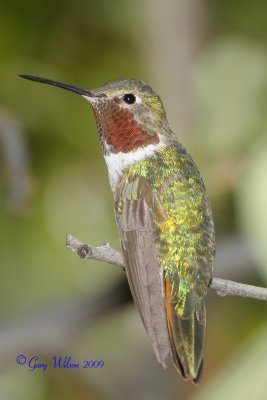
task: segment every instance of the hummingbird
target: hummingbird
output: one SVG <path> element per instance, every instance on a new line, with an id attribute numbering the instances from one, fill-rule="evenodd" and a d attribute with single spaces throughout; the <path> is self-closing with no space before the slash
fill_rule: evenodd
<path id="1" fill-rule="evenodd" d="M 183 378 L 198 384 L 203 367 L 206 323 L 205 297 L 212 277 L 215 252 L 215 235 L 213 218 L 210 204 L 204 184 L 197 167 L 191 156 L 170 128 L 162 101 L 158 95 L 144 82 L 132 79 L 114 80 L 96 89 L 89 90 L 52 80 L 29 75 L 19 75 L 23 78 L 55 86 L 77 93 L 87 100 L 93 108 L 103 154 L 107 167 L 111 189 L 114 197 L 115 213 L 125 265 L 126 274 L 133 298 L 159 363 L 166 369 L 169 357 L 172 357 L 175 367 Z"/>

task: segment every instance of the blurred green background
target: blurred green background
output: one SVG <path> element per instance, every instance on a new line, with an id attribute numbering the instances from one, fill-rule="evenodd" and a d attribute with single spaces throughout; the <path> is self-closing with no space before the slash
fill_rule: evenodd
<path id="1" fill-rule="evenodd" d="M 65 249 L 65 235 L 69 232 L 90 244 L 97 245 L 107 242 L 119 250 L 119 243 L 114 219 L 112 198 L 92 112 L 84 100 L 67 92 L 18 79 L 16 74 L 34 74 L 88 88 L 99 86 L 111 79 L 130 77 L 146 81 L 161 95 L 167 111 L 170 125 L 190 151 L 198 165 L 205 181 L 213 208 L 217 235 L 217 250 L 215 276 L 263 286 L 267 285 L 267 3 L 262 0 L 203 0 L 71 1 L 16 0 L 1 2 L 0 21 L 0 260 L 1 269 L 0 290 L 0 358 L 1 362 L 0 399 L 22 400 L 159 399 L 218 400 L 224 398 L 266 400 L 267 386 L 267 303 L 239 298 L 220 298 L 211 290 L 207 299 L 208 321 L 205 367 L 201 384 L 196 388 L 182 381 L 171 367 L 166 374 L 157 363 L 136 310 L 131 302 L 124 273 L 115 267 L 91 261 L 82 261 Z M 53 355 L 71 355 L 73 361 L 80 362 L 84 359 L 105 360 L 103 369 L 52 369 L 51 362 Z M 39 355 L 39 362 L 49 362 L 48 371 L 28 371 L 26 366 L 17 366 L 17 354 Z"/>

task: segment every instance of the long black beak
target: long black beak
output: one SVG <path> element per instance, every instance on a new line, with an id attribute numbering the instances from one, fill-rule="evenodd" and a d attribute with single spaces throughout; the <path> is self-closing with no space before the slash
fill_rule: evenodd
<path id="1" fill-rule="evenodd" d="M 92 94 L 89 90 L 81 88 L 71 85 L 44 78 L 40 77 L 33 76 L 29 75 L 18 75 L 21 77 L 30 80 L 55 86 L 65 89 L 83 96 L 92 97 L 103 97 L 101 96 L 96 96 Z"/>

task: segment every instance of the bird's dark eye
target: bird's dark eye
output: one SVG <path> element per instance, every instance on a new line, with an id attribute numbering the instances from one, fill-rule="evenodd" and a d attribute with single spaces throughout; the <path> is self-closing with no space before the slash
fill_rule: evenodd
<path id="1" fill-rule="evenodd" d="M 136 97 L 132 94 L 125 94 L 123 98 L 123 99 L 127 104 L 131 104 L 135 103 L 136 99 Z"/>

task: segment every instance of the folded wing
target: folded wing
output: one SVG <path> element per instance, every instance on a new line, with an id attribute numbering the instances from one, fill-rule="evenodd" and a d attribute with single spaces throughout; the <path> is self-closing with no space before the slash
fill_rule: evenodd
<path id="1" fill-rule="evenodd" d="M 159 264 L 157 257 L 158 247 L 155 242 L 155 226 L 169 219 L 157 195 L 144 177 L 138 177 L 129 182 L 122 178 L 115 203 L 115 211 L 120 232 L 122 249 L 124 256 L 127 276 L 134 301 L 138 309 L 144 325 L 149 337 L 158 361 L 165 367 L 167 358 L 171 354 L 177 369 L 184 378 L 198 382 L 202 367 L 205 330 L 205 307 L 202 299 L 197 297 L 194 292 L 188 293 L 184 315 L 179 315 L 176 307 L 179 300 L 173 296 L 171 282 Z M 179 279 L 177 270 L 175 286 L 179 288 Z"/>

